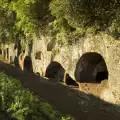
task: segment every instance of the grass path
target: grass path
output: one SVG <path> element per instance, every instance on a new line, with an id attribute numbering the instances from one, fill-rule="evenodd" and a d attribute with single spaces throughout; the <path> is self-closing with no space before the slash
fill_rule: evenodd
<path id="1" fill-rule="evenodd" d="M 8 64 L 1 61 L 0 64 L 0 71 L 4 71 L 7 75 L 11 76 L 19 80 L 20 80 L 21 83 L 23 87 L 28 88 L 35 94 L 36 94 L 42 98 L 50 104 L 54 106 L 57 110 L 63 113 L 72 115 L 73 116 L 77 119 L 75 120 L 119 120 L 120 118 L 120 114 L 118 111 L 120 108 L 117 106 L 110 104 L 106 103 L 92 95 L 86 95 L 86 94 L 68 87 L 64 86 L 60 84 L 54 83 L 41 77 L 37 76 L 38 75 L 23 72 L 19 69 L 14 67 L 14 66 Z"/>

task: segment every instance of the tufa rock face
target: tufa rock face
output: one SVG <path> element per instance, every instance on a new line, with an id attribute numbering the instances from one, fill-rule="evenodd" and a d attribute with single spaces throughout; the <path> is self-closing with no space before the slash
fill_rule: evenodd
<path id="1" fill-rule="evenodd" d="M 55 61 L 61 64 L 61 65 L 64 69 L 66 73 L 68 73 L 73 80 L 77 80 L 79 82 L 79 86 L 82 84 L 87 83 L 88 85 L 87 86 L 91 86 L 93 85 L 89 85 L 90 84 L 96 83 L 101 84 L 102 80 L 106 79 L 108 88 L 104 90 L 103 87 L 99 96 L 102 96 L 103 99 L 108 101 L 109 97 L 110 97 L 109 103 L 110 102 L 116 103 L 120 103 L 120 99 L 119 95 L 120 91 L 120 41 L 115 40 L 111 37 L 105 34 L 101 34 L 95 36 L 89 35 L 83 38 L 78 38 L 78 40 L 74 42 L 74 40 L 72 45 L 60 46 L 56 43 L 53 43 L 54 45 L 48 51 L 48 43 L 52 43 L 52 39 L 50 36 L 40 36 L 40 38 L 34 37 L 34 41 L 33 41 L 31 49 L 29 51 L 29 47 L 26 47 L 26 51 L 24 56 L 29 56 L 31 59 L 32 64 L 33 72 L 39 72 L 41 76 L 45 76 L 45 72 L 48 66 L 51 62 L 51 61 Z M 14 45 L 12 49 L 11 45 L 9 45 L 5 48 L 9 47 L 9 56 L 17 56 L 16 53 L 17 49 L 14 50 Z M 35 59 L 37 51 L 38 53 L 40 50 L 40 54 L 39 59 Z M 86 87 L 82 87 L 85 88 L 86 90 Z M 91 91 L 93 90 L 88 90 Z"/>

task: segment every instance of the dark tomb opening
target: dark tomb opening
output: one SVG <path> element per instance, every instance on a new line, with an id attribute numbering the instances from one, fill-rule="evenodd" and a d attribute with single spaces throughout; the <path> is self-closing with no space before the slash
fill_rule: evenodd
<path id="1" fill-rule="evenodd" d="M 17 48 L 17 44 L 14 45 L 14 50 L 18 49 Z"/>
<path id="2" fill-rule="evenodd" d="M 98 72 L 96 76 L 96 82 L 100 83 L 102 80 L 107 79 L 108 79 L 108 71 L 101 71 L 103 72 Z"/>
<path id="3" fill-rule="evenodd" d="M 80 86 L 76 83 L 76 81 L 71 78 L 69 74 L 66 74 L 66 77 L 64 82 L 68 85 L 76 86 Z"/>
<path id="4" fill-rule="evenodd" d="M 65 70 L 61 65 L 61 64 L 55 61 L 52 61 L 48 66 L 45 73 L 45 77 L 52 79 L 54 79 L 59 82 L 62 82 L 64 77 Z"/>
<path id="5" fill-rule="evenodd" d="M 80 57 L 80 58 L 76 65 L 75 73 L 75 77 L 78 82 L 85 83 L 101 83 L 102 80 L 104 80 L 108 79 L 108 72 L 106 64 L 104 59 L 99 53 L 93 52 L 89 52 L 84 54 Z"/>
<path id="6" fill-rule="evenodd" d="M 32 61 L 30 57 L 28 56 L 26 56 L 24 60 L 24 70 L 31 72 L 33 72 Z"/>
<path id="7" fill-rule="evenodd" d="M 7 61 L 9 58 L 9 48 L 7 48 Z"/>
<path id="8" fill-rule="evenodd" d="M 38 76 L 40 76 L 40 73 L 38 72 L 34 73 Z"/>
<path id="9" fill-rule="evenodd" d="M 39 51 L 40 52 L 36 52 L 35 57 L 35 59 L 41 60 L 41 52 Z"/>
<path id="10" fill-rule="evenodd" d="M 0 49 L 0 55 L 2 55 L 2 49 Z"/>

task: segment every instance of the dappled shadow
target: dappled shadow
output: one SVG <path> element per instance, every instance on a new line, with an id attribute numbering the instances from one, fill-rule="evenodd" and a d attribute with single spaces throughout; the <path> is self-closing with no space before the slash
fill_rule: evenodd
<path id="1" fill-rule="evenodd" d="M 85 83 L 101 83 L 102 80 L 108 79 L 108 72 L 106 64 L 104 59 L 99 53 L 93 52 L 90 52 L 86 53 L 82 55 L 77 63 L 75 71 L 75 77 L 78 82 Z"/>

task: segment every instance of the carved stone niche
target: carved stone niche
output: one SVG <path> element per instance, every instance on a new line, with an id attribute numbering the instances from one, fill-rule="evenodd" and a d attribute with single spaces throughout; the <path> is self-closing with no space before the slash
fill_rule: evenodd
<path id="1" fill-rule="evenodd" d="M 47 46 L 47 51 L 52 51 L 52 49 L 53 49 L 55 45 L 55 41 L 52 41 L 48 43 Z"/>
<path id="2" fill-rule="evenodd" d="M 35 59 L 41 60 L 41 51 L 39 51 L 35 53 Z"/>

